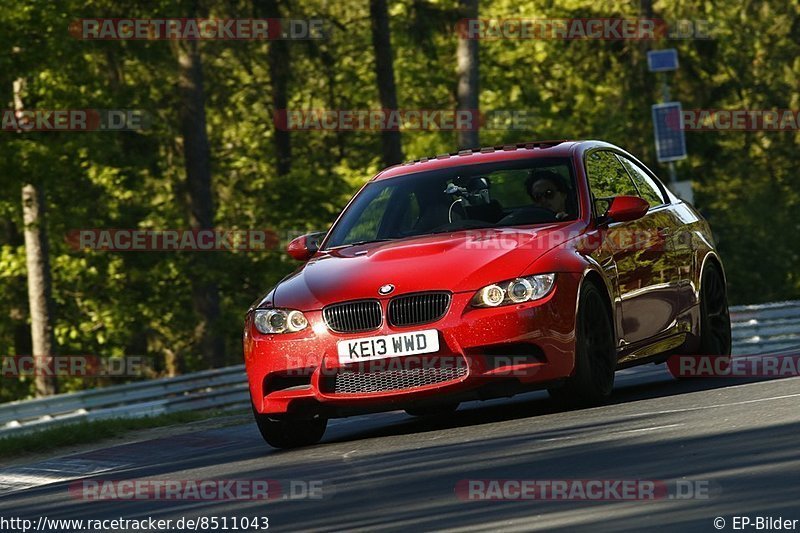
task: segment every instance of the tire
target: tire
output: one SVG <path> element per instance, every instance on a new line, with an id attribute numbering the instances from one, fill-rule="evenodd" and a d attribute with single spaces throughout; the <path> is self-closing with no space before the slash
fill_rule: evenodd
<path id="1" fill-rule="evenodd" d="M 727 295 L 724 279 L 717 265 L 709 264 L 703 273 L 701 280 L 701 293 L 700 308 L 701 312 L 700 329 L 700 355 L 730 355 L 732 346 L 730 317 L 728 308 Z"/>
<path id="2" fill-rule="evenodd" d="M 613 388 L 616 364 L 616 356 L 615 337 L 611 317 L 606 305 L 605 297 L 593 283 L 585 283 L 581 289 L 576 325 L 575 370 L 562 386 L 548 389 L 550 396 L 559 403 L 572 407 L 584 407 L 602 404 L 610 397 Z"/>
<path id="3" fill-rule="evenodd" d="M 320 441 L 327 427 L 327 419 L 320 417 L 309 419 L 273 419 L 256 411 L 253 406 L 254 417 L 258 428 L 264 440 L 271 446 L 275 448 L 285 449 L 296 448 L 315 444 Z"/>
<path id="4" fill-rule="evenodd" d="M 454 413 L 460 405 L 459 403 L 445 403 L 447 404 L 433 405 L 413 408 L 405 409 L 406 413 L 412 416 L 419 417 L 431 417 L 448 415 Z"/>

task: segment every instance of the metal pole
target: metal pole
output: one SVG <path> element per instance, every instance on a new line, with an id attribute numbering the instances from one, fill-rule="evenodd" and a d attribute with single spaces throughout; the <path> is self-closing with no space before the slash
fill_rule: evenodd
<path id="1" fill-rule="evenodd" d="M 662 89 L 662 95 L 663 103 L 671 102 L 670 88 L 668 83 L 668 79 L 666 73 L 661 73 Z M 669 178 L 670 183 L 676 183 L 678 179 L 677 176 L 676 167 L 674 161 L 668 162 Z"/>

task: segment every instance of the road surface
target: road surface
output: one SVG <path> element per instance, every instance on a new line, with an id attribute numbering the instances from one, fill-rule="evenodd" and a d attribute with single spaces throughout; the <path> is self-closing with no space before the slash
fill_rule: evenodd
<path id="1" fill-rule="evenodd" d="M 675 381 L 662 366 L 651 365 L 619 372 L 611 403 L 600 408 L 560 411 L 540 392 L 509 399 L 465 404 L 454 414 L 440 419 L 417 419 L 395 412 L 332 421 L 321 445 L 282 452 L 267 447 L 251 423 L 108 448 L 28 465 L 0 468 L 0 518 L 65 519 L 184 519 L 202 517 L 268 517 L 271 531 L 320 531 L 331 530 L 400 531 L 452 530 L 457 531 L 616 530 L 716 531 L 714 519 L 725 519 L 724 530 L 733 531 L 734 516 L 765 517 L 800 520 L 800 407 L 800 379 L 754 380 L 710 379 Z M 277 480 L 283 491 L 274 500 L 240 499 L 169 501 L 162 499 L 84 501 L 86 485 L 76 479 L 104 482 L 126 480 Z M 462 489 L 469 480 L 510 480 L 647 480 L 668 487 L 655 498 L 626 500 L 601 501 L 582 499 L 559 500 L 525 499 L 475 501 Z M 680 482 L 685 498 L 675 498 Z M 1 531 L 15 531 L 7 521 Z"/>

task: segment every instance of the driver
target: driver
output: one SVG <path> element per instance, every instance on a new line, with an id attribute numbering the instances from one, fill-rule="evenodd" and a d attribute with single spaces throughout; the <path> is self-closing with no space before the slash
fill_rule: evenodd
<path id="1" fill-rule="evenodd" d="M 569 194 L 568 188 L 561 176 L 555 172 L 548 170 L 531 171 L 531 172 L 525 183 L 526 190 L 532 201 L 535 206 L 546 209 L 554 213 L 557 220 L 563 220 L 570 217 L 567 207 L 567 201 Z"/>

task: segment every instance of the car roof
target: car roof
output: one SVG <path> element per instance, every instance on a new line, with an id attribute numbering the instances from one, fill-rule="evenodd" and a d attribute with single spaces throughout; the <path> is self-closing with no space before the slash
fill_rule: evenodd
<path id="1" fill-rule="evenodd" d="M 464 150 L 414 160 L 387 168 L 378 173 L 371 181 L 377 181 L 398 176 L 419 172 L 460 166 L 522 159 L 530 157 L 567 157 L 571 154 L 572 148 L 583 141 L 557 140 L 533 141 Z"/>

